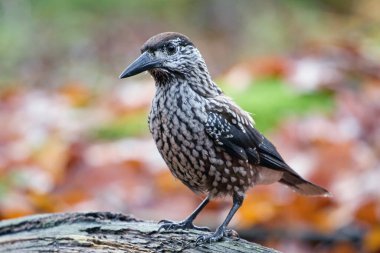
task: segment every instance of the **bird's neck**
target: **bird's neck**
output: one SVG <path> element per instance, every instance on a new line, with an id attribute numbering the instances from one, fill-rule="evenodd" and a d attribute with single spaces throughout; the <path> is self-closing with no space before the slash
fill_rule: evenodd
<path id="1" fill-rule="evenodd" d="M 199 76 L 195 77 L 186 79 L 188 85 L 198 94 L 206 98 L 215 97 L 221 94 L 222 92 L 220 88 L 212 81 L 211 77 L 207 78 L 203 78 Z"/>
<path id="2" fill-rule="evenodd" d="M 207 98 L 210 97 L 214 97 L 220 95 L 222 92 L 220 88 L 213 82 L 209 73 L 207 67 L 203 61 L 193 66 L 193 69 L 187 69 L 187 71 L 180 72 L 176 73 L 166 72 L 160 72 L 152 73 L 152 75 L 155 80 L 157 88 L 167 90 L 172 86 L 187 85 L 199 95 Z"/>

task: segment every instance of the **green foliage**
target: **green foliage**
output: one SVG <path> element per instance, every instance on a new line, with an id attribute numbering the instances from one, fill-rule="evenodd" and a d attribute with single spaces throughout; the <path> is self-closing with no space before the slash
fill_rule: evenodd
<path id="1" fill-rule="evenodd" d="M 148 133 L 148 125 L 147 121 L 148 113 L 145 111 L 141 112 L 132 114 L 128 114 L 113 121 L 109 123 L 94 129 L 91 134 L 94 138 L 107 140 L 118 139 L 125 137 L 137 136 L 142 135 Z"/>
<path id="2" fill-rule="evenodd" d="M 11 189 L 16 186 L 17 187 L 21 188 L 25 186 L 25 182 L 23 182 L 23 181 L 20 174 L 22 174 L 14 168 L 11 169 L 14 169 L 7 174 L 3 175 L 0 176 L 0 200 L 2 200 Z"/>
<path id="3" fill-rule="evenodd" d="M 293 89 L 282 81 L 277 79 L 268 79 L 270 78 L 256 81 L 246 89 L 242 90 L 238 90 L 230 86 L 223 85 L 225 93 L 233 98 L 235 102 L 241 106 L 242 108 L 251 113 L 256 123 L 256 125 L 261 131 L 266 132 L 276 127 L 282 119 L 291 116 L 299 116 L 306 115 L 312 111 L 329 112 L 333 107 L 333 100 L 330 94 L 321 91 L 305 93 L 301 93 L 297 90 Z"/>

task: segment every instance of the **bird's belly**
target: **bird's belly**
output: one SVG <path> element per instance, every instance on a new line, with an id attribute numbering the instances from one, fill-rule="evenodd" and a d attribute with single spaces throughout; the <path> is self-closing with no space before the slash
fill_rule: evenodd
<path id="1" fill-rule="evenodd" d="M 202 123 L 196 126 L 193 131 L 187 128 L 181 123 L 178 124 L 177 120 L 163 119 L 165 120 L 154 118 L 150 122 L 151 132 L 160 153 L 173 175 L 180 180 L 193 191 L 199 193 L 208 193 L 212 196 L 231 195 L 235 192 L 239 192 L 244 193 L 254 182 L 257 174 L 255 168 L 246 162 L 241 160 L 235 160 L 220 148 L 215 149 L 215 145 L 203 128 Z"/>
<path id="2" fill-rule="evenodd" d="M 174 176 L 179 179 L 192 190 L 196 192 L 203 192 L 207 191 L 207 174 L 209 166 L 207 162 L 209 154 L 208 150 L 212 144 L 204 129 L 202 122 L 188 115 L 178 115 L 178 112 L 168 112 L 158 112 L 155 114 L 151 113 L 150 118 L 150 128 L 153 138 L 160 153 L 166 163 Z"/>

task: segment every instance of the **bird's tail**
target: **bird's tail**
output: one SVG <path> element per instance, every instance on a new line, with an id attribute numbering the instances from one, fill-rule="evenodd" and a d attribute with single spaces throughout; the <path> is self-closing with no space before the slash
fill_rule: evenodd
<path id="1" fill-rule="evenodd" d="M 286 185 L 290 187 L 297 192 L 304 195 L 313 196 L 321 196 L 330 197 L 331 195 L 327 190 L 310 182 L 303 179 L 297 174 L 288 172 L 285 172 L 283 176 L 279 182 Z"/>

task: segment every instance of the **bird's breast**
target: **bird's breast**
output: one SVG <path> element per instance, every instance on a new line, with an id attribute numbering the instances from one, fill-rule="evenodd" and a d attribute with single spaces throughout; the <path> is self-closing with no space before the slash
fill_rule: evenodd
<path id="1" fill-rule="evenodd" d="M 163 158 L 174 175 L 191 188 L 196 191 L 203 191 L 204 185 L 206 180 L 204 171 L 207 169 L 207 165 L 202 158 L 206 158 L 210 155 L 206 152 L 212 144 L 205 131 L 204 126 L 207 119 L 207 115 L 205 111 L 205 103 L 203 99 L 189 89 L 183 86 L 173 86 L 165 90 L 157 90 L 152 103 L 151 111 L 149 117 L 149 127 L 158 149 Z"/>

